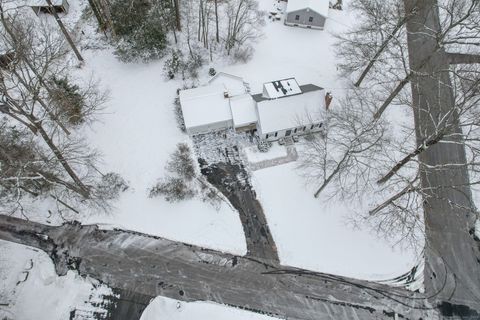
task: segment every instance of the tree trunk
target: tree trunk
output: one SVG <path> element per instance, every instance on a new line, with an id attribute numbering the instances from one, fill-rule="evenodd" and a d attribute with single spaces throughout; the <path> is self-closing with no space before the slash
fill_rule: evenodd
<path id="1" fill-rule="evenodd" d="M 450 164 L 466 164 L 465 148 L 459 125 L 453 122 L 452 126 L 457 135 L 451 135 L 445 139 L 455 142 L 442 141 L 431 146 L 419 155 L 419 160 L 426 165 L 420 165 L 420 173 L 421 183 L 425 193 L 424 200 L 426 239 L 425 257 L 426 255 L 425 283 L 427 294 L 435 295 L 436 299 L 448 300 L 453 304 L 467 305 L 480 310 L 480 260 L 479 245 L 469 233 L 475 220 L 475 215 L 470 188 L 468 187 L 469 177 L 466 166 L 458 166 L 457 169 L 439 170 L 434 167 Z M 411 84 L 417 144 L 422 145 L 427 138 L 434 135 L 439 120 L 454 108 L 455 102 L 449 74 L 449 56 L 438 44 L 436 40 L 441 28 L 439 20 L 438 4 L 436 0 L 404 0 L 406 12 L 416 9 L 416 13 L 407 22 L 409 58 L 412 72 Z M 444 186 L 464 186 L 453 188 Z"/>
<path id="2" fill-rule="evenodd" d="M 67 41 L 69 43 L 77 58 L 80 62 L 83 62 L 84 60 L 80 53 L 75 44 L 57 13 L 51 1 L 52 0 L 46 0 L 46 1 L 49 6 L 52 13 Z"/>
<path id="3" fill-rule="evenodd" d="M 215 9 L 215 14 L 216 32 L 216 42 L 219 43 L 219 26 L 218 9 L 218 0 L 216 0 L 214 1 Z"/>
<path id="4" fill-rule="evenodd" d="M 93 12 L 97 20 L 99 27 L 100 30 L 104 31 L 106 28 L 107 27 L 103 17 L 96 2 L 96 0 L 88 0 L 88 1 Z"/>

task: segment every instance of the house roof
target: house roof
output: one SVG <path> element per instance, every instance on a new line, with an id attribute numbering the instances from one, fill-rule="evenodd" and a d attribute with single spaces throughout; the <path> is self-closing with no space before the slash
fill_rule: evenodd
<path id="1" fill-rule="evenodd" d="M 46 0 L 28 0 L 27 3 L 28 6 L 38 7 L 38 6 L 42 7 L 44 6 L 48 6 L 48 4 Z M 60 6 L 64 4 L 65 1 L 63 0 L 51 0 L 53 6 Z"/>
<path id="2" fill-rule="evenodd" d="M 241 95 L 247 93 L 247 88 L 246 90 L 244 79 L 238 76 L 237 76 L 223 72 L 219 72 L 211 78 L 208 82 L 210 84 L 221 84 L 225 85 L 230 96 Z"/>
<path id="3" fill-rule="evenodd" d="M 314 85 L 308 85 L 300 87 L 305 89 L 302 94 L 298 94 L 276 99 L 261 100 L 257 101 L 258 119 L 262 134 L 298 127 L 304 122 L 306 117 L 310 117 L 305 124 L 321 121 L 323 113 L 325 109 L 325 94 L 324 89 Z"/>
<path id="4" fill-rule="evenodd" d="M 230 105 L 234 124 L 235 128 L 248 125 L 252 123 L 256 123 L 258 119 L 257 118 L 256 107 L 255 102 L 250 94 L 244 94 L 239 96 L 233 97 L 230 100 Z"/>
<path id="5" fill-rule="evenodd" d="M 328 17 L 329 5 L 329 0 L 288 0 L 288 2 L 286 12 L 292 12 L 308 8 L 320 14 L 325 17 Z"/>
<path id="6" fill-rule="evenodd" d="M 264 83 L 263 88 L 263 93 L 266 98 L 272 99 L 301 93 L 300 88 L 295 78 L 289 78 L 287 79 L 277 80 L 272 82 Z"/>
<path id="7" fill-rule="evenodd" d="M 228 121 L 232 119 L 232 115 L 230 110 L 229 99 L 224 96 L 226 89 L 223 84 L 216 84 L 190 89 L 180 91 L 179 95 L 181 106 L 186 128 L 196 127 L 224 121 Z"/>

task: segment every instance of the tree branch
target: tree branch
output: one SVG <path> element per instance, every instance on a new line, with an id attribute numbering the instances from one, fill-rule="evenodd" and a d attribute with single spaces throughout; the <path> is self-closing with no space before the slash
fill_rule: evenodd
<path id="1" fill-rule="evenodd" d="M 393 167 L 387 174 L 377 181 L 378 184 L 382 184 L 386 182 L 406 164 L 412 159 L 424 151 L 429 147 L 437 143 L 442 139 L 444 135 L 443 130 L 441 132 L 435 135 L 430 139 L 427 140 L 413 151 L 406 156 Z"/>
<path id="2" fill-rule="evenodd" d="M 480 54 L 473 54 L 453 53 L 447 53 L 450 65 L 451 64 L 480 64 Z"/>

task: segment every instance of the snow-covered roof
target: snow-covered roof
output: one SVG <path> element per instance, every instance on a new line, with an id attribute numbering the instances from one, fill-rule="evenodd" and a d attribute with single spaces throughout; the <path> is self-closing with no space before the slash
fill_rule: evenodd
<path id="1" fill-rule="evenodd" d="M 320 14 L 325 17 L 328 17 L 329 5 L 329 0 L 288 0 L 288 2 L 286 12 L 292 12 L 308 8 Z"/>
<path id="2" fill-rule="evenodd" d="M 311 117 L 308 122 L 314 123 L 322 120 L 322 114 L 325 109 L 325 94 L 324 89 L 313 85 L 302 86 L 303 93 L 286 97 L 271 100 L 267 99 L 257 100 L 258 118 L 262 134 L 279 131 L 291 128 L 299 127 L 305 121 L 307 116 Z"/>
<path id="3" fill-rule="evenodd" d="M 300 88 L 295 78 L 289 78 L 287 79 L 277 80 L 272 82 L 264 83 L 263 88 L 263 94 L 265 98 L 272 99 L 301 93 Z"/>
<path id="4" fill-rule="evenodd" d="M 230 100 L 230 104 L 233 120 L 234 126 L 236 128 L 248 125 L 252 123 L 256 123 L 257 121 L 256 105 L 255 102 L 250 94 L 243 94 L 243 95 L 232 97 Z"/>
<path id="5" fill-rule="evenodd" d="M 230 96 L 241 95 L 247 93 L 247 89 L 246 89 L 244 80 L 241 77 L 230 74 L 223 72 L 219 72 L 208 81 L 209 84 L 221 84 L 225 85 Z"/>
<path id="6" fill-rule="evenodd" d="M 27 0 L 27 5 L 30 6 L 36 7 L 38 6 L 42 7 L 44 6 L 48 6 L 48 4 L 46 0 Z M 65 0 L 51 0 L 52 5 L 56 6 L 60 6 L 64 4 Z"/>
<path id="7" fill-rule="evenodd" d="M 216 84 L 190 89 L 180 91 L 179 95 L 181 106 L 186 128 L 190 128 L 224 121 L 232 120 L 232 115 L 230 110 L 229 99 L 225 97 L 226 87 L 222 84 Z"/>

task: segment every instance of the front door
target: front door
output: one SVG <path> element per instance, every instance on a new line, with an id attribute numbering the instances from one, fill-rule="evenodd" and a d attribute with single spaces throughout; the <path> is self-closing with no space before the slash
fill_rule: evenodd
<path id="1" fill-rule="evenodd" d="M 290 136 L 292 131 L 293 130 L 287 130 L 285 134 L 285 136 Z"/>

